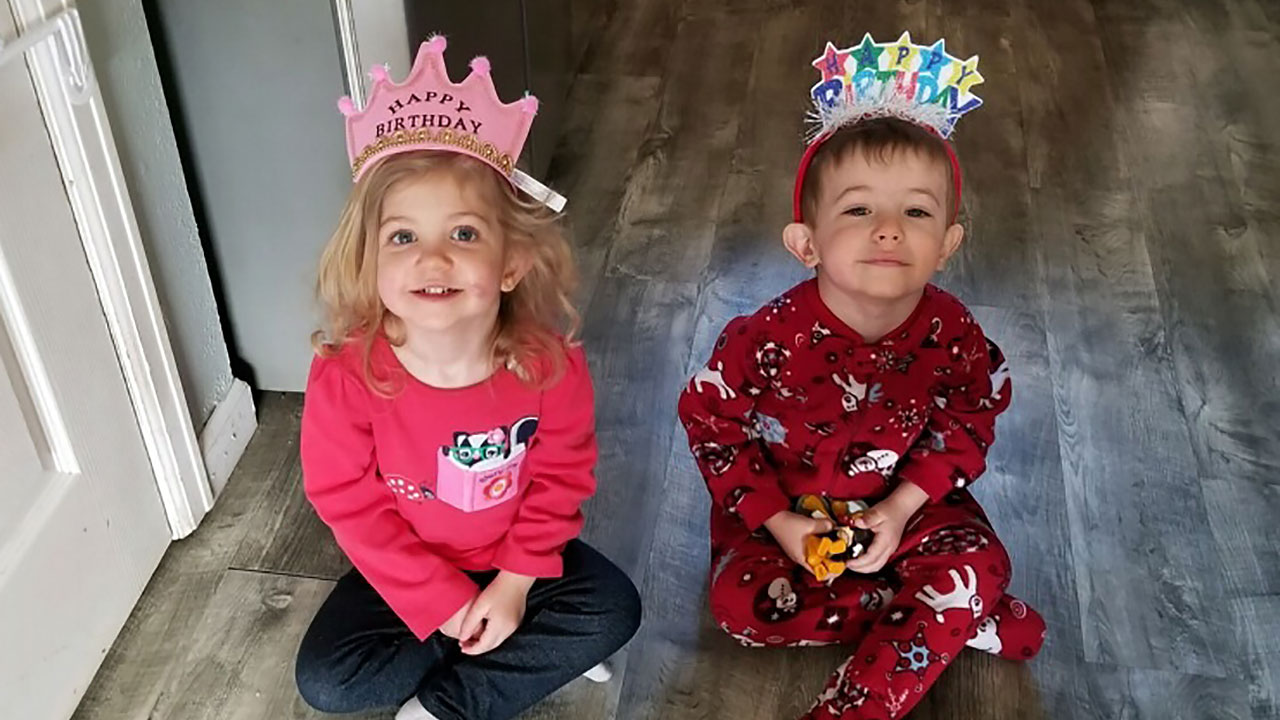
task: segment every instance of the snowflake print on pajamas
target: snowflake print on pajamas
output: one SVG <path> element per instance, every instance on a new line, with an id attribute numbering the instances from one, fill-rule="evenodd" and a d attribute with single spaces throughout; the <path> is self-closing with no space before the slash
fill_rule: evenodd
<path id="1" fill-rule="evenodd" d="M 942 659 L 928 647 L 924 634 L 925 623 L 920 623 L 918 632 L 910 639 L 891 643 L 899 656 L 899 658 L 894 668 L 894 673 L 913 672 L 922 682 L 929 665 Z"/>
<path id="2" fill-rule="evenodd" d="M 876 369 L 880 373 L 896 372 L 905 374 L 909 372 L 911 365 L 915 362 L 916 358 L 912 352 L 900 355 L 888 347 L 880 347 L 872 356 Z"/>
<path id="3" fill-rule="evenodd" d="M 890 424 L 898 428 L 904 437 L 912 437 L 919 433 L 919 429 L 924 423 L 927 417 L 926 410 L 918 407 L 914 398 L 909 401 L 908 405 L 900 408 L 890 420 Z"/>
<path id="4" fill-rule="evenodd" d="M 785 295 L 776 297 L 768 302 L 766 306 L 769 311 L 768 319 L 773 319 L 780 315 L 785 310 L 791 307 L 792 303 L 791 298 Z"/>

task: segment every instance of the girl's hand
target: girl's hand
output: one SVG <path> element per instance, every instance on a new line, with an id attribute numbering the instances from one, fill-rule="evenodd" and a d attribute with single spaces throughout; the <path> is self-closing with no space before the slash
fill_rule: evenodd
<path id="1" fill-rule="evenodd" d="M 870 574 L 881 570 L 899 547 L 905 526 L 910 519 L 928 499 L 927 494 L 912 483 L 904 481 L 886 498 L 855 519 L 854 526 L 873 531 L 875 535 L 870 546 L 864 554 L 848 563 L 848 568 L 859 573 Z"/>
<path id="2" fill-rule="evenodd" d="M 472 598 L 456 611 L 438 630 L 443 634 L 454 639 L 459 639 L 461 635 L 461 629 L 465 618 L 475 602 L 475 598 Z"/>
<path id="3" fill-rule="evenodd" d="M 830 520 L 812 518 L 789 511 L 780 511 L 765 521 L 764 525 L 789 557 L 812 574 L 814 572 L 805 559 L 804 544 L 805 539 L 808 535 L 827 533 L 835 527 Z"/>
<path id="4" fill-rule="evenodd" d="M 526 608 L 527 594 L 535 578 L 500 570 L 497 576 L 477 597 L 462 622 L 459 636 L 463 653 L 469 655 L 480 655 L 490 651 L 502 644 L 519 626 L 523 619 Z"/>

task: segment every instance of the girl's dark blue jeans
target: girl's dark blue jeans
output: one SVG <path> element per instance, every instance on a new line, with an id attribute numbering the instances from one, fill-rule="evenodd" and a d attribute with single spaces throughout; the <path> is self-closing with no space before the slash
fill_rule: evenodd
<path id="1" fill-rule="evenodd" d="M 497 720 L 513 717 L 619 650 L 637 631 L 641 617 L 639 596 L 631 579 L 609 560 L 583 542 L 574 539 L 564 549 L 564 576 L 537 580 L 529 591 L 526 614 L 520 628 L 497 648 L 481 656 L 462 655 L 457 641 L 438 632 L 420 642 L 355 569 L 341 578 L 316 615 L 300 646 L 296 666 L 297 685 L 306 703 L 323 712 L 341 713 L 399 706 L 415 694 L 426 709 L 442 720 Z M 482 588 L 494 578 L 495 571 L 470 575 Z"/>

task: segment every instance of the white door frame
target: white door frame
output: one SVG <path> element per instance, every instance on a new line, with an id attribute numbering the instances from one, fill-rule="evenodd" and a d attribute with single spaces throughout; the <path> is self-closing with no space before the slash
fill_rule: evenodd
<path id="1" fill-rule="evenodd" d="M 55 32 L 26 52 L 28 65 L 101 303 L 174 540 L 190 534 L 213 505 L 214 497 L 191 418 L 187 408 L 172 349 L 101 97 L 96 87 L 77 11 L 65 0 L 5 0 L 22 35 L 48 32 L 48 23 L 58 23 Z"/>
<path id="2" fill-rule="evenodd" d="M 363 109 L 366 104 L 370 80 L 368 72 L 374 65 L 386 65 L 392 78 L 407 78 L 417 47 L 410 47 L 403 0 L 331 0 L 336 27 L 346 89 L 356 108 Z M 364 52 L 360 49 L 363 42 Z"/>

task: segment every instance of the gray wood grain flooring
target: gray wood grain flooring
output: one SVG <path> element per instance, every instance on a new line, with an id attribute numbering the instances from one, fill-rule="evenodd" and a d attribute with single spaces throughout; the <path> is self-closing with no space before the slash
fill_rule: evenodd
<path id="1" fill-rule="evenodd" d="M 984 479 L 974 488 L 1015 559 L 1014 592 L 1041 609 L 1051 630 L 1044 653 L 1029 665 L 964 653 L 911 716 L 918 719 L 1280 719 L 1280 219 L 1280 100 L 1271 80 L 1280 75 L 1280 6 L 1271 0 L 902 0 L 874 3 L 821 0 L 619 0 L 584 52 L 549 180 L 572 199 L 568 218 L 582 270 L 583 333 L 597 385 L 600 493 L 589 502 L 585 536 L 629 572 L 646 598 L 646 624 L 617 660 L 617 677 L 605 686 L 576 681 L 525 715 L 529 718 L 599 719 L 790 718 L 801 714 L 842 656 L 841 649 L 743 650 L 713 627 L 705 608 L 708 500 L 674 415 L 675 396 L 725 323 L 806 276 L 781 248 L 811 71 L 807 63 L 825 40 L 890 39 L 907 28 L 917 40 L 944 36 L 953 52 L 981 54 L 984 107 L 961 122 L 956 141 L 966 172 L 966 245 L 939 280 L 965 300 L 1011 360 L 1016 390 Z M 195 535 L 173 546 L 81 704 L 78 720 L 320 717 L 303 706 L 291 684 L 291 659 L 310 616 L 347 563 L 302 497 L 297 452 L 298 395 L 260 397 L 261 428 L 216 508 Z"/>

